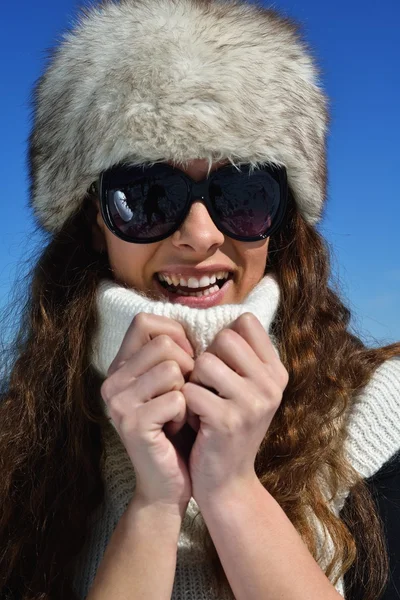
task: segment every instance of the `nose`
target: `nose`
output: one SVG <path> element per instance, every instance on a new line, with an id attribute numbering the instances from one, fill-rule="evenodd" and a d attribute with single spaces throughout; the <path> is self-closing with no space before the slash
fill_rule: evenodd
<path id="1" fill-rule="evenodd" d="M 181 249 L 184 248 L 189 249 L 199 254 L 205 254 L 215 250 L 224 243 L 225 238 L 223 233 L 216 227 L 205 205 L 202 200 L 195 200 L 192 204 L 189 212 L 184 221 L 178 230 L 174 232 L 171 240 L 174 246 Z"/>

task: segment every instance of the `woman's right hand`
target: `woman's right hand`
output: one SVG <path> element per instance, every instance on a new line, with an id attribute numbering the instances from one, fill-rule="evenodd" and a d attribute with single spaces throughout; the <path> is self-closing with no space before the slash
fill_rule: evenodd
<path id="1" fill-rule="evenodd" d="M 108 370 L 107 377 L 101 387 L 101 395 L 108 408 L 109 414 L 125 446 L 135 470 L 136 480 L 135 495 L 147 504 L 155 504 L 171 512 L 179 511 L 182 516 L 193 493 L 187 463 L 166 435 L 163 426 L 171 437 L 179 432 L 187 421 L 186 402 L 181 389 L 194 367 L 193 351 L 182 325 L 170 318 L 140 312 L 133 320 L 113 361 Z"/>

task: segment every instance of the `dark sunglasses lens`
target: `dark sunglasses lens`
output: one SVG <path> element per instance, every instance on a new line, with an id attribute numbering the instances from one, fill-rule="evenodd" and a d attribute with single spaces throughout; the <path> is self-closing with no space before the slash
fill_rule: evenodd
<path id="1" fill-rule="evenodd" d="M 234 174 L 228 171 L 222 172 L 214 177 L 210 187 L 210 197 L 214 204 L 216 214 L 226 231 L 235 235 L 252 237 L 265 234 L 271 226 L 278 211 L 280 202 L 280 185 L 268 171 L 258 169 L 251 173 L 247 170 L 238 171 Z"/>
<path id="2" fill-rule="evenodd" d="M 161 169 L 143 169 L 139 167 L 128 169 L 116 169 L 107 173 L 102 184 L 110 217 L 115 227 L 126 236 L 138 239 L 149 239 L 164 235 L 171 231 L 184 210 L 187 197 L 187 187 L 185 181 L 179 177 Z"/>

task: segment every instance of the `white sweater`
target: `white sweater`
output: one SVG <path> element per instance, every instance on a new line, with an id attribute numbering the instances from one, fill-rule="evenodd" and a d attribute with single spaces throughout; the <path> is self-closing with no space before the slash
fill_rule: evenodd
<path id="1" fill-rule="evenodd" d="M 254 289 L 242 304 L 223 305 L 206 309 L 196 309 L 176 304 L 151 300 L 134 290 L 125 288 L 111 281 L 105 280 L 100 284 L 98 292 L 98 311 L 99 321 L 97 333 L 93 340 L 92 363 L 97 370 L 105 379 L 108 368 L 116 354 L 133 317 L 140 312 L 145 312 L 167 316 L 182 323 L 195 350 L 195 357 L 202 353 L 218 332 L 243 313 L 249 311 L 256 315 L 268 332 L 276 313 L 279 301 L 279 288 L 272 276 L 266 276 Z M 376 372 L 358 398 L 349 417 L 348 434 L 346 449 L 349 460 L 363 478 L 367 478 L 378 471 L 400 448 L 400 357 L 385 362 Z M 131 499 L 135 488 L 135 476 L 134 469 L 118 433 L 110 419 L 110 425 L 105 432 L 106 458 L 104 477 L 106 492 L 105 501 L 93 517 L 92 531 L 77 561 L 74 583 L 79 598 L 84 599 L 93 583 L 96 573 L 113 532 Z M 205 527 L 201 514 L 192 522 L 193 517 L 200 511 L 193 497 L 189 504 L 182 524 L 177 551 L 177 561 L 172 600 L 227 600 L 223 597 L 216 599 L 209 591 L 209 571 L 202 549 L 196 546 L 192 537 L 192 527 Z M 333 543 L 330 536 L 326 537 L 320 521 L 310 512 L 310 517 L 318 532 L 319 549 L 323 550 L 319 565 L 324 569 L 329 562 L 333 551 Z M 329 504 L 334 514 L 338 515 L 350 490 L 341 490 L 337 497 Z M 344 598 L 344 583 L 341 577 L 335 586 L 337 590 Z M 101 399 L 106 412 L 107 408 Z"/>

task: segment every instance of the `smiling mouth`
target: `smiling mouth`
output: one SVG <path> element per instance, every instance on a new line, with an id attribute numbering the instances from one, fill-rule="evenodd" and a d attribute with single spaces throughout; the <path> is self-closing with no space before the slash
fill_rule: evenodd
<path id="1" fill-rule="evenodd" d="M 205 296 L 212 294 L 220 290 L 226 282 L 233 278 L 233 273 L 230 272 L 228 276 L 220 279 L 216 279 L 216 282 L 207 286 L 194 288 L 193 287 L 169 284 L 166 281 L 159 278 L 157 272 L 155 275 L 157 282 L 165 289 L 170 293 L 174 293 L 179 295 L 196 296 L 198 297 Z"/>

